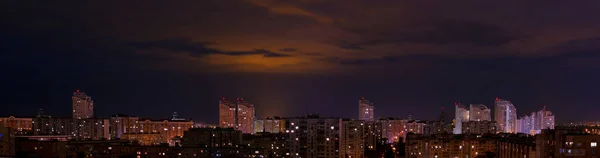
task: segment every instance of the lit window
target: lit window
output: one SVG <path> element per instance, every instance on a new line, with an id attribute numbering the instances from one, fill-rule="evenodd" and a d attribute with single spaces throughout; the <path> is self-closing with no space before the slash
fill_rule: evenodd
<path id="1" fill-rule="evenodd" d="M 597 146 L 597 142 L 592 142 L 590 143 L 591 147 L 596 147 Z"/>

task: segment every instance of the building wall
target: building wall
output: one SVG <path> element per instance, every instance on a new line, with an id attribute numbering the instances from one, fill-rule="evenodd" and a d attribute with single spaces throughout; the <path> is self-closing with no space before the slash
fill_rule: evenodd
<path id="1" fill-rule="evenodd" d="M 254 105 L 242 99 L 238 101 L 238 109 L 237 113 L 238 125 L 238 129 L 242 131 L 242 133 L 253 133 L 254 131 L 254 126 L 253 128 L 255 116 L 255 110 Z"/>
<path id="2" fill-rule="evenodd" d="M 365 130 L 367 130 L 366 126 L 364 121 L 356 120 L 343 120 L 340 132 L 340 140 L 339 158 L 345 158 L 349 157 L 358 158 L 362 158 L 366 156 L 364 152 L 366 147 L 366 134 Z"/>
<path id="3" fill-rule="evenodd" d="M 387 138 L 388 143 L 392 143 L 400 141 L 404 141 L 405 134 L 407 133 L 407 121 L 409 121 L 405 119 L 391 118 L 383 118 L 378 120 L 378 121 L 381 125 L 381 137 L 386 138 Z"/>
<path id="4" fill-rule="evenodd" d="M 339 145 L 341 121 L 341 118 L 322 118 L 317 115 L 310 115 L 306 117 L 290 118 L 286 119 L 286 132 L 291 136 L 287 139 L 290 146 L 290 156 L 297 156 L 305 158 L 338 158 L 340 145 Z"/>
<path id="5" fill-rule="evenodd" d="M 497 132 L 496 128 L 496 123 L 493 121 L 470 121 L 468 122 L 463 122 L 462 124 L 463 134 L 494 134 Z"/>
<path id="6" fill-rule="evenodd" d="M 491 116 L 491 110 L 486 106 L 482 104 L 470 104 L 469 113 L 469 121 L 492 121 Z"/>
<path id="7" fill-rule="evenodd" d="M 37 117 L 33 119 L 32 123 L 33 129 L 33 135 L 68 135 L 75 139 L 99 139 L 108 138 L 109 125 L 107 119 L 87 119 L 65 118 L 43 117 Z"/>
<path id="8" fill-rule="evenodd" d="M 0 126 L 8 127 L 14 129 L 15 134 L 18 135 L 28 135 L 26 134 L 32 132 L 32 124 L 33 118 L 29 118 L 19 117 L 10 116 L 8 117 L 0 117 Z"/>
<path id="9" fill-rule="evenodd" d="M 494 119 L 497 123 L 497 129 L 499 132 L 510 133 L 516 133 L 516 127 L 517 118 L 516 109 L 512 103 L 510 101 L 501 99 L 496 99 L 495 104 L 495 114 Z"/>
<path id="10" fill-rule="evenodd" d="M 72 97 L 72 110 L 73 118 L 79 119 L 83 119 L 92 118 L 94 115 L 94 103 L 90 96 L 88 96 L 84 93 L 77 90 Z"/>
<path id="11" fill-rule="evenodd" d="M 455 135 L 445 135 L 429 136 L 409 134 L 407 138 L 405 149 L 407 158 L 440 158 L 459 157 L 464 158 L 466 157 L 473 158 L 479 155 L 483 155 L 487 152 L 496 152 L 496 140 L 493 138 L 477 137 L 473 136 Z"/>
<path id="12" fill-rule="evenodd" d="M 360 101 L 359 99 L 359 110 L 358 119 L 361 120 L 369 121 L 373 121 L 375 120 L 374 118 L 375 110 L 374 112 L 375 106 L 374 108 L 374 103 L 370 102 L 369 100 L 365 100 L 363 97 Z"/>
<path id="13" fill-rule="evenodd" d="M 183 146 L 186 147 L 237 147 L 238 145 L 242 145 L 242 132 L 238 130 L 231 128 L 194 128 L 185 132 L 183 139 Z"/>

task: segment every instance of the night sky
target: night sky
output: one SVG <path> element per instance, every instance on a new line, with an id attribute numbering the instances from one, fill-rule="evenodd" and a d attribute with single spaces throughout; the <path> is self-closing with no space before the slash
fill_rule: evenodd
<path id="1" fill-rule="evenodd" d="M 512 101 L 520 116 L 546 106 L 555 114 L 558 122 L 585 120 L 600 120 L 598 103 L 600 83 L 600 0 L 510 0 L 492 1 L 470 0 L 457 1 L 441 0 L 413 1 L 369 0 L 211 0 L 169 1 L 138 0 L 74 1 L 40 1 L 2 0 L 0 4 L 0 94 L 0 115 L 34 116 L 38 108 L 44 108 L 47 114 L 57 116 L 71 116 L 71 94 L 78 89 L 91 95 L 95 102 L 97 116 L 104 117 L 119 113 L 143 117 L 166 118 L 175 112 L 199 122 L 216 123 L 218 119 L 218 100 L 222 97 L 233 99 L 240 96 L 255 104 L 258 116 L 300 116 L 310 113 L 332 116 L 357 118 L 358 99 L 364 97 L 376 103 L 376 116 L 412 117 L 423 119 L 437 119 L 441 108 L 445 107 L 449 119 L 454 114 L 453 102 L 466 104 L 480 103 L 492 108 L 494 99 L 498 97 Z"/>

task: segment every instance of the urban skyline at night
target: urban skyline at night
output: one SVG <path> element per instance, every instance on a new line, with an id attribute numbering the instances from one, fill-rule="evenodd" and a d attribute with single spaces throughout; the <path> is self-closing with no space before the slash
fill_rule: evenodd
<path id="1" fill-rule="evenodd" d="M 458 157 L 481 158 L 518 157 L 538 158 L 557 157 L 600 157 L 600 108 L 598 104 L 600 80 L 600 22 L 595 15 L 600 15 L 600 0 L 531 0 L 499 1 L 464 0 L 460 1 L 437 0 L 417 1 L 323 0 L 235 0 L 127 1 L 115 0 L 93 1 L 35 1 L 1 0 L 0 8 L 0 106 L 4 107 L 0 112 L 0 157 L 172 157 L 351 158 L 435 158 Z"/>

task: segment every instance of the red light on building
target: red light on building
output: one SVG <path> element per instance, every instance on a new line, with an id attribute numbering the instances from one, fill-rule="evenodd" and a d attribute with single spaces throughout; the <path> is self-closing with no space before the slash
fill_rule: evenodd
<path id="1" fill-rule="evenodd" d="M 225 96 L 224 98 L 223 96 L 221 100 L 226 100 Z"/>
<path id="2" fill-rule="evenodd" d="M 81 91 L 78 89 L 75 91 L 78 93 Z"/>
<path id="3" fill-rule="evenodd" d="M 494 99 L 497 101 L 500 99 L 497 97 Z"/>
<path id="4" fill-rule="evenodd" d="M 365 100 L 364 96 L 363 98 L 362 96 L 361 100 Z"/>

